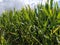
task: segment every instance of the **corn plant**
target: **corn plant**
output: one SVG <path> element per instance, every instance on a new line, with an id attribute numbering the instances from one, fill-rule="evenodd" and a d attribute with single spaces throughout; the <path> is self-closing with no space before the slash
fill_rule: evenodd
<path id="1" fill-rule="evenodd" d="M 15 10 L 11 10 L 3 12 L 1 16 L 0 17 L 0 45 L 60 45 L 60 6 L 59 8 L 58 3 L 55 3 L 54 7 L 53 4 L 53 0 L 49 0 L 49 1 L 48 0 L 45 5 L 39 4 L 38 3 L 37 8 L 31 9 L 30 6 L 29 6 L 25 8 L 21 8 L 23 9 L 16 11 L 18 10 L 13 9 Z M 50 2 L 50 4 L 48 3 L 49 2 Z"/>

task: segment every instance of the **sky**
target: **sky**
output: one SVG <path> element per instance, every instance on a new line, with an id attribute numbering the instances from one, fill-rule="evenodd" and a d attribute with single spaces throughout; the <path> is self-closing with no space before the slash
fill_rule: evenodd
<path id="1" fill-rule="evenodd" d="M 28 4 L 32 7 L 35 5 L 37 5 L 37 3 L 41 3 L 41 1 L 44 5 L 46 1 L 47 0 L 0 0 L 0 12 L 1 14 L 4 10 L 8 9 L 6 10 L 13 9 L 15 7 L 17 9 L 19 9 Z M 54 0 L 55 2 L 58 1 L 60 2 L 59 0 Z"/>

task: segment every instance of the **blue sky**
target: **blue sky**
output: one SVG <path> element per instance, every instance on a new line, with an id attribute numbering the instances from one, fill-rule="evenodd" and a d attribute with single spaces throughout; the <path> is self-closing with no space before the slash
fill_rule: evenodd
<path id="1" fill-rule="evenodd" d="M 7 9 L 13 9 L 14 7 L 18 9 L 19 9 L 24 6 L 28 4 L 32 7 L 38 3 L 41 3 L 41 1 L 44 1 L 42 2 L 43 4 L 47 1 L 45 0 L 0 0 L 0 13 Z M 54 0 L 55 2 L 60 0 Z"/>

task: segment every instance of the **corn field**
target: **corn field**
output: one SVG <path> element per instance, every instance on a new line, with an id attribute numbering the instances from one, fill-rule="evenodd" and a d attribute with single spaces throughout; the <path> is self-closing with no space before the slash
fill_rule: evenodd
<path id="1" fill-rule="evenodd" d="M 47 1 L 45 5 L 39 4 L 38 3 L 37 8 L 31 9 L 30 6 L 20 9 L 22 10 L 17 10 L 16 12 L 15 8 L 13 11 L 11 10 L 3 12 L 0 16 L 0 45 L 60 45 L 60 8 L 58 4 L 59 3 L 55 3 L 53 7 L 53 0 L 50 0 L 50 4 L 48 3 L 49 1 Z"/>

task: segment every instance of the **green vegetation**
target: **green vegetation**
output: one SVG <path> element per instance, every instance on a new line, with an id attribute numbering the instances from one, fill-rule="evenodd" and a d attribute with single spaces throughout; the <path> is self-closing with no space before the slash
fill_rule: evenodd
<path id="1" fill-rule="evenodd" d="M 21 8 L 23 9 L 16 11 L 14 8 L 14 11 L 10 10 L 11 11 L 6 11 L 3 13 L 2 14 L 0 17 L 0 45 L 60 45 L 60 9 L 57 3 L 55 3 L 54 7 L 53 4 L 53 0 L 50 1 L 50 5 L 49 6 L 48 1 L 45 5 L 39 4 L 38 3 L 37 8 L 31 9 L 29 6 L 25 8 Z"/>

